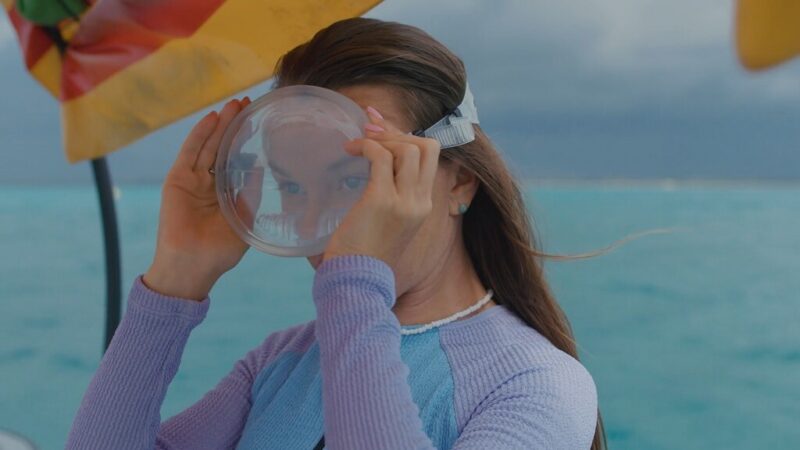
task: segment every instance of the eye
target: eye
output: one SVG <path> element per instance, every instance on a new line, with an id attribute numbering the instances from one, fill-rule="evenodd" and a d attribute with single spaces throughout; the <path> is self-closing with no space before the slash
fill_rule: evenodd
<path id="1" fill-rule="evenodd" d="M 368 179 L 364 177 L 354 176 L 349 176 L 342 179 L 342 185 L 345 189 L 350 190 L 360 190 L 366 186 Z"/>
<path id="2" fill-rule="evenodd" d="M 301 189 L 299 184 L 294 182 L 280 182 L 278 185 L 278 189 L 285 192 L 289 194 L 296 194 L 300 193 Z"/>

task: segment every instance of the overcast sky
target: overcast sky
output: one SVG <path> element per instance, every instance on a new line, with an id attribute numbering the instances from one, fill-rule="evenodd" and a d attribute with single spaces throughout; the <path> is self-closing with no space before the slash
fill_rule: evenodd
<path id="1" fill-rule="evenodd" d="M 800 178 L 800 59 L 767 72 L 752 75 L 739 68 L 732 46 L 733 1 L 578 0 L 574 1 L 390 0 L 373 9 L 367 16 L 417 25 L 443 42 L 465 61 L 482 124 L 520 176 L 539 178 L 683 178 L 785 179 Z M 4 163 L 0 165 L 0 183 L 91 182 L 88 164 L 67 165 L 61 148 L 58 104 L 26 74 L 13 32 L 5 16 L 0 19 L 0 99 L 0 149 Z M 160 181 L 172 162 L 183 137 L 202 113 L 198 113 L 109 156 L 116 182 Z M 265 92 L 267 83 L 246 91 L 253 97 Z"/>

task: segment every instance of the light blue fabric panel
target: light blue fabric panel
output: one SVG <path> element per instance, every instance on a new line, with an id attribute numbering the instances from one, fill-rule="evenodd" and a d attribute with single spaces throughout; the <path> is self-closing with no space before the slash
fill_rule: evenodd
<path id="1" fill-rule="evenodd" d="M 323 432 L 319 346 L 315 341 L 306 353 L 286 352 L 279 356 L 259 373 L 252 387 L 252 406 L 237 448 L 242 450 L 259 449 L 295 449 L 312 450 Z M 446 356 L 440 344 L 439 335 L 435 329 L 422 334 L 403 336 L 401 343 L 401 358 L 409 368 L 410 373 L 408 381 L 425 430 L 437 449 L 450 449 L 457 438 L 457 425 L 453 399 L 453 376 Z"/>

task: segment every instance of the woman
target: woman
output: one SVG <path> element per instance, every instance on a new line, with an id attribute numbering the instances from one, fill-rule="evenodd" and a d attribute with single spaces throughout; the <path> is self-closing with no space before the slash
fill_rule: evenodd
<path id="1" fill-rule="evenodd" d="M 499 154 L 476 124 L 474 141 L 442 151 L 438 141 L 408 133 L 432 125 L 463 101 L 467 79 L 462 61 L 420 29 L 395 23 L 358 18 L 336 22 L 282 57 L 276 69 L 276 88 L 304 83 L 336 90 L 359 104 L 370 116 L 364 138 L 346 142 L 346 151 L 371 161 L 370 177 L 363 194 L 334 233 L 324 253 L 308 259 L 316 271 L 313 286 L 316 320 L 274 333 L 246 355 L 216 387 L 191 407 L 161 424 L 159 410 L 191 330 L 202 321 L 209 306 L 208 294 L 217 279 L 239 262 L 247 248 L 223 219 L 215 196 L 213 166 L 223 131 L 250 99 L 228 102 L 220 112 L 207 115 L 190 132 L 164 184 L 156 254 L 150 268 L 132 287 L 125 316 L 88 389 L 70 432 L 67 448 L 185 448 L 372 449 L 443 448 L 466 449 L 601 449 L 604 445 L 594 380 L 579 362 L 568 322 L 546 285 L 521 193 Z M 492 299 L 473 311 L 468 308 L 480 299 Z M 414 335 L 408 332 L 422 324 L 431 324 Z"/>

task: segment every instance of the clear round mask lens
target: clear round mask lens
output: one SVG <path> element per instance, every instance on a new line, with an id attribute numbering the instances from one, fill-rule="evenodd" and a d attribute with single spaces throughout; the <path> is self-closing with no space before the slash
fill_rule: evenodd
<path id="1" fill-rule="evenodd" d="M 273 90 L 256 100 L 239 113 L 223 135 L 215 166 L 216 188 L 222 213 L 233 228 L 246 243 L 260 251 L 281 256 L 309 256 L 322 253 L 329 239 L 347 212 L 360 197 L 369 179 L 369 163 L 365 158 L 351 156 L 342 148 L 345 141 L 361 137 L 368 119 L 361 107 L 345 96 L 329 89 L 305 85 L 296 85 Z"/>

